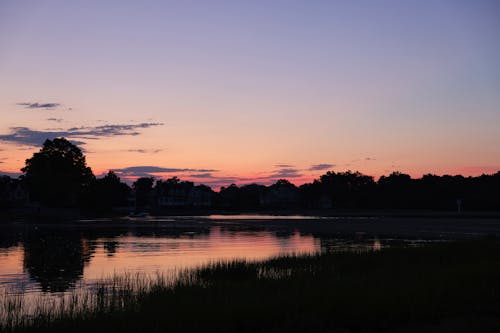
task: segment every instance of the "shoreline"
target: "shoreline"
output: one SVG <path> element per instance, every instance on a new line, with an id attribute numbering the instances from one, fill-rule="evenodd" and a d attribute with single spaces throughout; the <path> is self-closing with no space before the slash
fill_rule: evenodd
<path id="1" fill-rule="evenodd" d="M 244 210 L 240 211 L 234 210 L 181 208 L 183 209 L 153 210 L 146 209 L 150 216 L 156 217 L 179 216 L 199 216 L 222 215 L 258 215 L 281 216 L 327 217 L 404 217 L 437 218 L 441 217 L 446 218 L 500 218 L 500 211 L 464 211 L 460 212 L 445 210 L 428 210 L 402 209 L 398 210 L 390 209 L 282 209 Z M 37 212 L 27 209 L 18 209 L 6 209 L 0 213 L 0 224 L 5 222 L 10 219 L 18 220 L 25 219 L 60 219 L 64 220 L 73 219 L 98 218 L 124 218 L 129 216 L 129 210 L 125 209 L 121 209 L 105 213 L 98 213 L 82 210 L 78 208 L 42 208 Z"/>
<path id="2" fill-rule="evenodd" d="M 488 237 L 500 237 L 500 218 L 495 215 L 466 216 L 462 215 L 458 218 L 454 216 L 422 214 L 417 216 L 405 215 L 385 215 L 375 216 L 368 214 L 348 215 L 326 216 L 306 217 L 281 215 L 279 219 L 273 218 L 253 218 L 249 215 L 190 216 L 186 215 L 164 216 L 152 216 L 145 218 L 113 217 L 84 218 L 76 219 L 53 219 L 49 218 L 29 221 L 18 220 L 0 223 L 0 230 L 49 230 L 61 232 L 70 231 L 107 232 L 157 230 L 162 232 L 197 231 L 209 231 L 211 227 L 216 226 L 233 230 L 265 230 L 273 232 L 289 232 L 296 231 L 306 234 L 348 237 L 363 235 L 367 237 L 419 238 L 460 240 L 461 239 L 474 239 Z"/>

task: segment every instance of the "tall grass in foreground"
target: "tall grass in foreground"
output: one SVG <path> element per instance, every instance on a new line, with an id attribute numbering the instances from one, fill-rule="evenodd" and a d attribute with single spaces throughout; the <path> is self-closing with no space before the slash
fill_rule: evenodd
<path id="1" fill-rule="evenodd" d="M 184 271 L 176 281 L 168 281 L 160 276 L 154 279 L 139 276 L 122 280 L 118 278 L 101 284 L 92 292 L 71 294 L 71 303 L 57 308 L 42 308 L 32 319 L 15 315 L 18 304 L 12 303 L 12 321 L 1 329 L 6 331 L 23 332 L 41 331 L 52 332 L 87 332 L 91 331 L 152 332 L 327 332 L 335 331 L 356 332 L 408 331 L 419 330 L 442 332 L 471 331 L 500 331 L 500 243 L 495 240 L 479 241 L 441 244 L 418 248 L 392 248 L 376 252 L 351 252 L 281 257 L 254 263 L 239 261 L 214 263 L 193 271 Z"/>
<path id="2" fill-rule="evenodd" d="M 133 310 L 142 296 L 159 286 L 163 288 L 172 288 L 175 283 L 185 283 L 190 280 L 187 272 L 172 271 L 168 276 L 159 272 L 152 276 L 141 273 L 125 273 L 104 278 L 89 285 L 80 284 L 74 290 L 64 293 L 38 295 L 10 293 L 7 289 L 0 290 L 0 331 L 10 331 L 21 328 L 43 326 L 62 318 L 69 319 L 77 319 L 90 318 L 97 314 L 120 311 Z"/>

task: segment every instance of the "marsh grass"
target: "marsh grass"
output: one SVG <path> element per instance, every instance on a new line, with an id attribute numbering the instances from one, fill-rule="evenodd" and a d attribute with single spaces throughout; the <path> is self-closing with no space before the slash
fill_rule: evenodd
<path id="1" fill-rule="evenodd" d="M 496 239 L 431 245 L 419 248 L 391 248 L 376 252 L 339 252 L 314 255 L 286 256 L 259 262 L 236 261 L 211 263 L 199 269 L 182 271 L 175 280 L 159 275 L 152 278 L 141 275 L 127 275 L 106 280 L 89 290 L 74 292 L 56 306 L 40 303 L 34 315 L 27 317 L 20 312 L 22 306 L 16 298 L 3 302 L 2 306 L 10 311 L 10 322 L 2 327 L 3 331 L 22 332 L 42 331 L 57 332 L 121 331 L 126 332 L 326 332 L 336 331 L 369 332 L 421 330 L 430 331 L 499 331 L 500 325 L 500 245 Z"/>

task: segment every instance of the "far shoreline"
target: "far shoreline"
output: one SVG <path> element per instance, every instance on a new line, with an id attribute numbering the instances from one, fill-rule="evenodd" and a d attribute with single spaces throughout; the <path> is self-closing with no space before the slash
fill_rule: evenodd
<path id="1" fill-rule="evenodd" d="M 474 239 L 488 237 L 500 237 L 500 212 L 468 212 L 458 213 L 443 211 L 406 211 L 384 210 L 273 210 L 246 212 L 237 212 L 214 210 L 171 210 L 171 214 L 153 215 L 141 218 L 132 218 L 122 214 L 106 215 L 69 215 L 39 216 L 35 218 L 28 215 L 9 216 L 4 213 L 0 214 L 0 229 L 40 229 L 57 231 L 72 230 L 91 231 L 108 230 L 124 231 L 133 230 L 157 230 L 177 232 L 181 230 L 208 230 L 214 226 L 232 229 L 266 230 L 280 232 L 289 232 L 296 231 L 300 233 L 344 237 L 381 237 L 439 239 Z"/>
<path id="2" fill-rule="evenodd" d="M 143 209 L 150 216 L 160 217 L 163 216 L 199 216 L 222 215 L 258 215 L 281 216 L 328 217 L 408 217 L 431 218 L 454 218 L 458 219 L 467 218 L 500 218 L 500 211 L 477 211 L 473 210 L 460 212 L 448 210 L 414 209 L 305 209 L 301 208 L 297 209 L 270 209 L 248 210 L 207 209 L 191 208 L 173 208 L 160 210 L 156 209 Z M 98 212 L 75 208 L 42 207 L 37 210 L 18 208 L 8 209 L 0 212 L 0 224 L 6 222 L 10 219 L 18 220 L 23 219 L 59 219 L 64 220 L 86 218 L 125 218 L 133 211 L 125 207 L 106 212 Z"/>

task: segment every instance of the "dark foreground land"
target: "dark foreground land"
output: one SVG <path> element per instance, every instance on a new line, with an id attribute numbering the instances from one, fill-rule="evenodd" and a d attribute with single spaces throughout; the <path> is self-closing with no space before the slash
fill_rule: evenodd
<path id="1" fill-rule="evenodd" d="M 450 242 L 415 248 L 391 248 L 376 252 L 354 253 L 350 252 L 328 253 L 322 255 L 278 258 L 256 263 L 235 262 L 215 264 L 193 272 L 186 272 L 179 282 L 170 286 L 160 280 L 134 294 L 117 285 L 102 289 L 96 305 L 84 311 L 71 311 L 41 315 L 29 325 L 18 324 L 12 331 L 19 332 L 473 332 L 500 332 L 500 241 L 495 238 L 482 240 Z"/>

